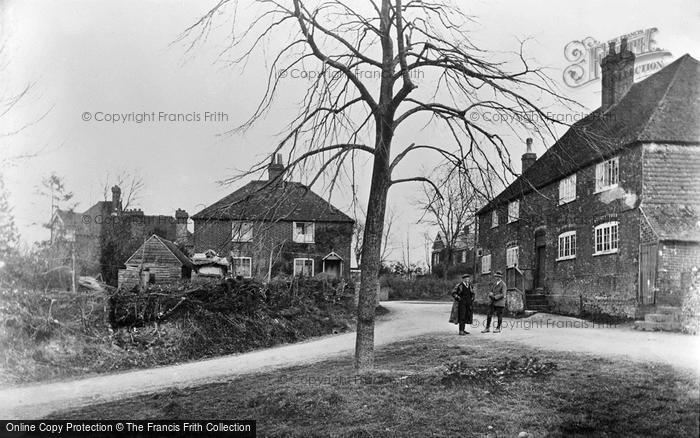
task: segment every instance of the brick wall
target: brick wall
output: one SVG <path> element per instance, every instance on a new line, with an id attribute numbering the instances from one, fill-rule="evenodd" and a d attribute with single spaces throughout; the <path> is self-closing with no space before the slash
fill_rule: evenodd
<path id="1" fill-rule="evenodd" d="M 524 287 L 527 292 L 533 289 L 536 249 L 535 232 L 543 233 L 545 247 L 544 291 L 553 310 L 557 312 L 577 314 L 586 312 L 633 316 L 636 308 L 640 215 L 638 209 L 641 191 L 641 146 L 619 152 L 620 183 L 617 188 L 595 194 L 595 164 L 577 171 L 577 199 L 564 205 L 558 205 L 558 181 L 520 197 L 520 220 L 507 224 L 507 205 L 498 206 L 499 226 L 491 229 L 491 210 L 479 215 L 479 232 L 477 248 L 482 248 L 483 254 L 491 254 L 491 274 L 481 275 L 481 257 L 477 257 L 477 301 L 487 302 L 488 285 L 492 280 L 493 273 L 499 270 L 506 273 L 506 247 L 519 245 L 518 267 L 524 274 Z M 594 256 L 594 227 L 608 221 L 619 221 L 619 248 L 617 253 Z M 575 259 L 558 261 L 558 235 L 568 231 L 577 231 L 577 253 Z"/>

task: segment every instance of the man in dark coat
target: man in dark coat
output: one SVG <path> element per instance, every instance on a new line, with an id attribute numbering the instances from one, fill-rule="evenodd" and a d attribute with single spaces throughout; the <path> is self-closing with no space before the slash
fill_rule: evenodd
<path id="1" fill-rule="evenodd" d="M 485 330 L 481 333 L 486 333 L 490 331 L 492 317 L 495 313 L 497 317 L 497 326 L 493 333 L 501 333 L 502 316 L 505 306 L 505 302 L 507 291 L 507 287 L 505 283 L 502 279 L 502 273 L 499 271 L 495 273 L 494 282 L 492 285 L 488 296 L 490 300 L 489 310 L 487 316 L 487 322 Z"/>
<path id="2" fill-rule="evenodd" d="M 472 304 L 475 296 L 471 282 L 471 277 L 468 273 L 462 276 L 462 281 L 453 289 L 452 294 L 455 301 L 450 319 L 451 322 L 459 325 L 459 335 L 465 335 L 470 333 L 465 331 L 465 325 L 473 323 L 473 315 Z"/>

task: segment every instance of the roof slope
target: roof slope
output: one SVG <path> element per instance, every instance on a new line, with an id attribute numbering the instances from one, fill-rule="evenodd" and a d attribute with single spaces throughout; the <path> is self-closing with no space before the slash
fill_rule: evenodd
<path id="1" fill-rule="evenodd" d="M 174 243 L 155 234 L 154 234 L 142 244 L 139 247 L 129 258 L 125 263 L 125 265 L 138 265 L 142 263 L 142 258 L 144 263 L 151 263 L 155 261 L 157 263 L 164 263 L 165 261 L 159 257 L 158 251 L 154 251 L 155 249 L 154 245 L 163 247 L 174 256 L 181 265 L 187 267 L 191 268 L 194 266 L 190 259 L 183 253 L 178 248 Z"/>
<path id="2" fill-rule="evenodd" d="M 597 161 L 612 155 L 628 145 L 638 142 L 659 142 L 679 144 L 700 143 L 700 87 L 700 62 L 686 54 L 658 72 L 633 85 L 619 103 L 603 113 L 599 108 L 575 124 L 529 168 L 490 203 L 481 209 L 479 213 L 518 197 L 536 188 L 540 188 Z"/>
<path id="3" fill-rule="evenodd" d="M 349 216 L 339 210 L 301 183 L 295 182 L 284 182 L 272 184 L 268 181 L 253 181 L 192 216 L 193 220 L 210 219 L 282 221 L 353 222 Z"/>

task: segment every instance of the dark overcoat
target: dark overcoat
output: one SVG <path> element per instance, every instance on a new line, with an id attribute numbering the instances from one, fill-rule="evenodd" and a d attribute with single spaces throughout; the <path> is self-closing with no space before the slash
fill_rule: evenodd
<path id="1" fill-rule="evenodd" d="M 472 306 L 475 294 L 471 285 L 468 286 L 461 282 L 452 290 L 452 295 L 455 300 L 452 310 L 449 322 L 456 324 L 461 323 L 472 324 L 473 320 L 473 310 Z"/>

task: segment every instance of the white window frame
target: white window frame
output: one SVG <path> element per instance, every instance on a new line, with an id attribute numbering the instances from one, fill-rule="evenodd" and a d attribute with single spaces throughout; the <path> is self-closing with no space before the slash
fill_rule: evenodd
<path id="1" fill-rule="evenodd" d="M 433 254 L 433 257 L 434 263 L 432 264 L 436 265 L 440 264 L 440 254 L 441 253 L 437 252 Z"/>
<path id="2" fill-rule="evenodd" d="M 576 173 L 559 181 L 559 205 L 563 205 L 576 200 L 577 196 L 577 175 Z"/>
<path id="3" fill-rule="evenodd" d="M 253 229 L 254 225 L 253 222 L 247 221 L 232 221 L 232 242 L 251 242 L 253 239 Z"/>
<path id="4" fill-rule="evenodd" d="M 460 257 L 461 263 L 466 263 L 467 261 L 467 250 L 462 250 L 461 253 Z"/>
<path id="5" fill-rule="evenodd" d="M 559 234 L 558 239 L 558 249 L 556 262 L 557 261 L 576 259 L 577 243 L 576 231 L 570 231 Z"/>
<path id="6" fill-rule="evenodd" d="M 510 268 L 511 267 L 517 267 L 519 259 L 519 246 L 512 246 L 506 248 L 506 267 Z"/>
<path id="7" fill-rule="evenodd" d="M 615 221 L 600 224 L 594 228 L 594 256 L 617 253 L 619 249 L 619 222 Z"/>
<path id="8" fill-rule="evenodd" d="M 498 215 L 497 208 L 493 210 L 491 216 L 491 228 L 495 228 L 498 227 L 499 224 L 498 219 Z"/>
<path id="9" fill-rule="evenodd" d="M 315 222 L 310 222 L 294 221 L 292 230 L 293 236 L 293 242 L 298 243 L 315 243 Z M 297 234 L 297 224 L 306 224 L 310 226 L 311 233 Z M 306 237 L 299 237 L 301 236 L 308 236 Z"/>
<path id="10" fill-rule="evenodd" d="M 619 180 L 619 157 L 615 157 L 596 165 L 595 172 L 595 193 L 596 193 L 612 189 L 618 186 Z"/>
<path id="11" fill-rule="evenodd" d="M 236 263 L 234 263 L 238 260 L 247 260 L 248 262 L 248 275 L 243 275 L 244 278 L 252 278 L 252 258 L 250 257 L 232 257 L 232 261 L 231 265 L 232 269 L 232 272 L 234 276 L 238 276 L 240 274 L 237 274 L 236 269 Z"/>
<path id="12" fill-rule="evenodd" d="M 519 200 L 511 201 L 508 205 L 508 223 L 510 223 L 515 222 L 519 220 Z"/>
<path id="13" fill-rule="evenodd" d="M 487 274 L 491 272 L 491 254 L 486 254 L 488 255 L 483 255 L 481 261 L 481 273 L 483 274 Z"/>
<path id="14" fill-rule="evenodd" d="M 305 262 L 310 261 L 311 263 L 311 275 L 308 276 L 313 278 L 315 270 L 314 261 L 312 258 L 294 258 L 293 263 L 294 263 L 293 268 L 293 274 L 295 277 L 299 275 L 299 273 L 297 270 L 297 261 L 301 261 Z"/>

